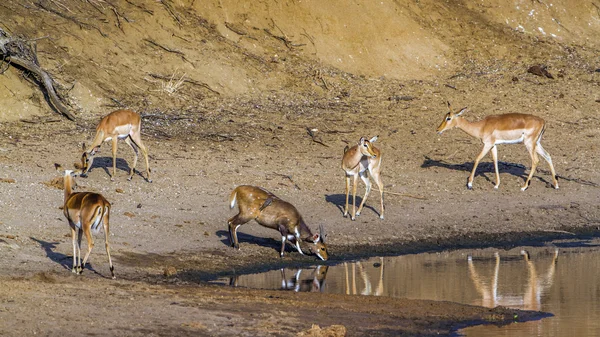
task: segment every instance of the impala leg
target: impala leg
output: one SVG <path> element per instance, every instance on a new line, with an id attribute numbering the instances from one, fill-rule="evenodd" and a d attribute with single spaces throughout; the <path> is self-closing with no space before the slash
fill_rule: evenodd
<path id="1" fill-rule="evenodd" d="M 346 217 L 347 217 L 348 213 L 349 195 L 350 191 L 350 176 L 348 175 L 346 175 L 345 179 L 346 183 L 345 194 L 345 204 L 343 216 Z"/>
<path id="2" fill-rule="evenodd" d="M 230 245 L 235 248 L 239 250 L 239 244 L 237 236 L 237 231 L 238 229 L 241 225 L 246 223 L 252 219 L 248 218 L 245 218 L 240 215 L 242 214 L 237 214 L 228 221 L 229 232 L 230 240 Z"/>
<path id="3" fill-rule="evenodd" d="M 494 187 L 496 189 L 500 188 L 499 187 L 500 181 L 500 177 L 498 167 L 498 161 L 497 146 L 494 145 L 491 150 L 494 164 L 496 180 L 496 183 Z"/>
<path id="4" fill-rule="evenodd" d="M 82 273 L 83 269 L 84 269 L 90 254 L 94 246 L 94 241 L 89 229 L 87 230 L 84 231 L 84 232 L 88 246 L 88 250 L 85 256 L 82 264 L 80 268 L 81 268 L 80 274 Z"/>
<path id="5" fill-rule="evenodd" d="M 365 186 L 365 194 L 361 203 L 357 211 L 356 212 L 356 216 L 359 216 L 371 190 L 371 184 L 367 171 L 363 171 L 365 172 L 359 173 L 359 174 L 362 181 L 364 182 Z"/>
<path id="6" fill-rule="evenodd" d="M 82 269 L 81 249 L 81 245 L 83 233 L 83 231 L 82 229 L 78 229 L 77 234 L 78 234 L 77 241 L 77 259 L 76 274 L 81 274 L 83 267 Z"/>
<path id="7" fill-rule="evenodd" d="M 537 153 L 541 155 L 547 162 L 549 165 L 551 171 L 553 183 L 554 188 L 556 189 L 560 188 L 558 186 L 558 182 L 556 176 L 554 167 L 550 156 L 547 151 L 543 148 L 540 142 L 538 142 L 536 148 Z"/>
<path id="8" fill-rule="evenodd" d="M 302 250 L 299 243 L 300 241 L 300 235 L 298 231 L 299 230 L 296 230 L 295 237 L 296 241 L 296 245 L 295 245 L 297 250 L 301 255 L 305 255 Z"/>
<path id="9" fill-rule="evenodd" d="M 380 219 L 384 219 L 384 190 L 384 186 L 381 177 L 379 168 L 371 171 L 371 175 L 373 178 L 378 187 L 380 194 L 380 202 L 381 206 Z"/>
<path id="10" fill-rule="evenodd" d="M 109 208 L 107 208 L 103 217 L 103 222 L 105 237 L 105 247 L 108 257 L 109 265 L 113 280 L 114 279 L 115 279 L 114 267 L 113 266 L 110 254 L 109 242 L 108 237 L 109 239 Z"/>
<path id="11" fill-rule="evenodd" d="M 525 144 L 530 154 L 532 161 L 532 165 L 530 173 L 525 183 L 521 189 L 523 191 L 524 191 L 528 188 L 530 181 L 534 174 L 537 166 L 539 162 L 539 158 L 536 151 L 535 146 L 535 144 L 527 143 Z"/>
<path id="12" fill-rule="evenodd" d="M 129 175 L 128 180 L 131 180 L 133 176 L 135 173 L 135 168 L 137 164 L 138 158 L 138 149 L 136 145 L 130 140 L 130 137 L 126 137 L 128 138 L 125 138 L 125 142 L 131 147 L 134 153 L 134 158 L 132 166 L 131 166 Z"/>
<path id="13" fill-rule="evenodd" d="M 115 181 L 114 180 L 116 173 L 116 162 L 117 144 L 118 139 L 116 136 L 112 138 L 112 152 L 113 166 L 113 170 L 111 178 L 111 181 Z"/>
<path id="14" fill-rule="evenodd" d="M 356 195 L 357 187 L 358 175 L 353 175 L 353 185 L 352 189 L 353 199 L 352 209 L 351 220 L 355 220 L 356 216 Z"/>
<path id="15" fill-rule="evenodd" d="M 138 132 L 136 132 L 132 133 L 131 138 L 133 141 L 141 151 L 144 156 L 146 166 L 147 176 L 147 180 L 148 182 L 152 182 L 150 175 L 151 170 L 149 166 L 148 153 L 146 146 L 142 143 L 140 133 L 142 132 L 138 130 Z"/>
<path id="16" fill-rule="evenodd" d="M 472 189 L 473 181 L 478 165 L 481 160 L 490 150 L 493 146 L 492 144 L 485 143 L 483 148 L 482 150 L 476 159 L 471 173 L 468 179 L 467 186 L 468 189 Z"/>
<path id="17" fill-rule="evenodd" d="M 72 224 L 71 229 L 72 239 L 73 253 L 72 273 L 77 273 L 77 246 L 76 231 L 74 226 Z"/>

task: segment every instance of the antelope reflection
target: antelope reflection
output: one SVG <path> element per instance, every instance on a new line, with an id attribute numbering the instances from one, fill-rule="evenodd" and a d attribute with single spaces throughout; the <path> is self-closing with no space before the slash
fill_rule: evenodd
<path id="1" fill-rule="evenodd" d="M 528 277 L 527 288 L 522 296 L 505 296 L 498 293 L 498 280 L 500 268 L 500 255 L 496 252 L 494 253 L 495 261 L 494 272 L 490 283 L 486 282 L 479 274 L 476 269 L 471 256 L 468 256 L 468 264 L 469 276 L 481 298 L 481 305 L 488 307 L 495 307 L 499 305 L 516 307 L 514 306 L 520 306 L 526 310 L 534 310 L 539 311 L 541 307 L 541 297 L 553 284 L 558 254 L 558 250 L 554 251 L 553 257 L 546 273 L 540 275 L 532 261 L 528 252 L 522 249 L 521 254 L 525 262 L 528 273 Z"/>
<path id="2" fill-rule="evenodd" d="M 306 279 L 301 279 L 301 274 L 304 269 L 298 269 L 296 273 L 292 277 L 288 279 L 285 273 L 285 269 L 281 268 L 281 290 L 291 290 L 297 292 L 322 292 L 325 284 L 325 280 L 329 266 L 319 265 L 313 271 L 310 278 Z"/>
<path id="3" fill-rule="evenodd" d="M 351 264 L 351 275 L 349 272 L 348 263 L 344 263 L 345 277 L 345 295 L 354 295 L 358 294 L 357 289 L 356 275 L 357 268 L 364 286 L 364 288 L 360 292 L 361 295 L 365 295 L 382 296 L 384 288 L 383 279 L 384 267 L 383 263 L 383 259 L 381 256 L 379 269 L 380 269 L 378 284 L 374 290 L 372 287 L 372 285 L 368 275 L 365 270 L 361 262 L 356 262 Z M 350 279 L 352 283 L 350 286 Z"/>

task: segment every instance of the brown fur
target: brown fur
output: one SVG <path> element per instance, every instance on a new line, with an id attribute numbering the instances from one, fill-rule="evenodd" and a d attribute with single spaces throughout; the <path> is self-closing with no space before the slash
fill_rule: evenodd
<path id="1" fill-rule="evenodd" d="M 294 244 L 300 253 L 302 253 L 298 241 L 302 240 L 310 244 L 311 251 L 324 260 L 328 259 L 327 250 L 322 235 L 313 233 L 305 223 L 301 215 L 293 205 L 279 198 L 270 192 L 256 186 L 242 185 L 233 190 L 229 198 L 229 204 L 232 209 L 237 204 L 240 212 L 228 221 L 230 238 L 232 246 L 239 249 L 239 245 L 237 237 L 237 228 L 253 219 L 262 226 L 278 230 L 282 236 L 282 244 L 280 254 L 283 258 L 285 247 L 285 241 L 287 240 Z M 293 240 L 287 237 L 293 235 Z"/>

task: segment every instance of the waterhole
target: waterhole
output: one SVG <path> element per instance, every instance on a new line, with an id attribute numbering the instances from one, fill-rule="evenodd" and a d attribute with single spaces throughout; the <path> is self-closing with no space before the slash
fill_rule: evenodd
<path id="1" fill-rule="evenodd" d="M 401 298 L 449 301 L 488 307 L 502 306 L 519 309 L 542 311 L 554 315 L 538 321 L 516 323 L 501 327 L 487 325 L 463 329 L 458 333 L 468 336 L 600 336 L 600 240 L 580 240 L 558 241 L 542 246 L 530 246 L 504 250 L 490 248 L 461 250 L 390 257 L 380 257 L 328 266 L 320 265 L 308 268 L 275 270 L 259 274 L 239 275 L 220 279 L 214 282 L 235 286 L 262 289 L 278 289 L 288 291 L 304 291 L 358 295 L 384 296 Z"/>

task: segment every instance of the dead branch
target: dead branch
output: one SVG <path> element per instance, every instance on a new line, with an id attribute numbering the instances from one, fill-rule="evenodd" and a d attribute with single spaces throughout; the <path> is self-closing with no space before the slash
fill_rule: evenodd
<path id="1" fill-rule="evenodd" d="M 98 31 L 103 37 L 108 37 L 108 35 L 104 33 L 97 27 L 91 24 L 87 23 L 85 23 L 73 17 L 64 14 L 59 11 L 53 9 L 46 6 L 40 2 L 37 2 L 36 5 L 40 8 L 67 20 L 76 23 L 81 28 L 94 29 Z"/>
<path id="2" fill-rule="evenodd" d="M 160 3 L 165 7 L 167 11 L 174 19 L 179 25 L 182 25 L 181 21 L 177 15 L 175 13 L 170 4 L 169 4 L 164 0 L 160 0 Z"/>
<path id="3" fill-rule="evenodd" d="M 227 22 L 225 22 L 225 27 L 237 34 L 242 36 L 247 35 L 247 32 L 243 30 L 237 25 Z"/>
<path id="4" fill-rule="evenodd" d="M 184 56 L 186 55 L 182 52 L 178 50 L 172 49 L 163 45 L 160 44 L 150 39 L 144 38 L 143 40 L 147 42 L 168 52 L 178 54 Z"/>
<path id="5" fill-rule="evenodd" d="M 290 175 L 281 174 L 276 172 L 273 172 L 274 175 L 282 177 L 288 180 L 293 184 L 295 189 L 300 190 L 301 190 L 299 186 L 296 184 L 292 178 L 292 176 Z"/>
<path id="6" fill-rule="evenodd" d="M 0 53 L 9 64 L 18 66 L 26 70 L 30 73 L 36 76 L 46 92 L 52 106 L 62 114 L 71 120 L 75 120 L 75 116 L 71 113 L 61 101 L 54 88 L 54 82 L 50 75 L 39 66 L 34 48 L 32 48 L 23 40 L 10 37 L 7 33 L 0 29 Z"/>
<path id="7" fill-rule="evenodd" d="M 278 29 L 279 29 L 282 34 L 284 34 L 283 36 L 276 35 L 266 28 L 264 28 L 264 31 L 270 36 L 274 38 L 283 42 L 288 49 L 291 49 L 295 47 L 305 46 L 305 44 L 295 44 L 290 40 L 287 37 L 280 28 L 273 22 L 273 25 Z"/>
<path id="8" fill-rule="evenodd" d="M 190 79 L 185 78 L 184 77 L 183 82 L 188 83 L 206 88 L 208 90 L 218 95 L 222 95 L 217 91 L 213 89 L 207 84 L 206 83 Z M 173 78 L 168 76 L 150 73 L 148 75 L 154 78 L 165 80 L 170 80 Z"/>
<path id="9" fill-rule="evenodd" d="M 308 127 L 306 127 L 307 132 L 309 136 L 311 136 L 312 141 L 317 143 L 326 147 L 330 147 L 324 143 L 316 138 L 316 136 L 312 129 Z"/>
<path id="10" fill-rule="evenodd" d="M 126 0 L 126 2 L 135 7 L 151 15 L 155 14 L 153 12 L 153 11 L 146 8 L 138 4 L 137 4 L 130 0 Z"/>

